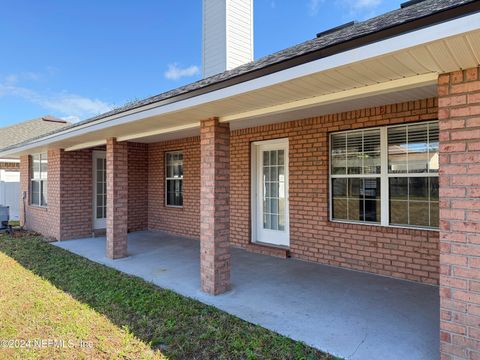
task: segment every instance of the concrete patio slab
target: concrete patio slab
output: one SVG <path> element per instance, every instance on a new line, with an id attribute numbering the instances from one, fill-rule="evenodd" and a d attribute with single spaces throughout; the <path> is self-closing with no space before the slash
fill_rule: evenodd
<path id="1" fill-rule="evenodd" d="M 200 292 L 199 259 L 199 242 L 161 232 L 138 232 L 129 234 L 128 257 L 120 260 L 111 260 L 105 257 L 105 238 L 90 238 L 53 243 L 57 246 L 129 274 L 138 276 L 157 285 L 214 306 L 229 313 L 330 353 L 348 359 L 420 359 L 431 360 L 439 358 L 439 296 L 437 287 L 425 285 L 290 259 L 285 260 L 247 252 L 240 249 L 232 249 L 232 292 L 214 297 Z"/>

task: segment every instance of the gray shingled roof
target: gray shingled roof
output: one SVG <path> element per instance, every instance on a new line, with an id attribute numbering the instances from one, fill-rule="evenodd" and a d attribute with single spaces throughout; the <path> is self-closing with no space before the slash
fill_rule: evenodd
<path id="1" fill-rule="evenodd" d="M 16 145 L 58 130 L 70 124 L 70 123 L 52 116 L 46 116 L 34 119 L 6 127 L 0 129 L 0 149 Z"/>
<path id="2" fill-rule="evenodd" d="M 480 4 L 480 0 L 423 0 L 425 1 L 392 11 L 365 21 L 355 23 L 354 25 L 331 32 L 259 59 L 236 68 L 189 84 L 142 100 L 136 101 L 102 114 L 65 127 L 63 130 L 72 128 L 143 106 L 167 100 L 174 101 L 177 96 L 186 95 L 197 90 L 203 90 L 208 91 L 209 87 L 252 73 L 303 55 L 332 47 L 351 40 L 357 39 L 391 28 L 401 25 L 466 4 L 476 2 Z"/>

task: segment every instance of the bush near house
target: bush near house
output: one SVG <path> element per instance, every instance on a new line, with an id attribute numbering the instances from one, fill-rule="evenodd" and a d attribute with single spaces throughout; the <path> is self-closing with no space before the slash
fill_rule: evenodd
<path id="1" fill-rule="evenodd" d="M 17 233 L 13 236 L 0 235 L 0 271 L 3 283 L 0 289 L 0 315 L 2 319 L 0 327 L 0 339 L 60 339 L 91 342 L 94 348 L 62 348 L 48 347 L 41 349 L 0 349 L 0 357 L 35 358 L 124 358 L 219 359 L 333 359 L 335 358 L 303 344 L 242 320 L 212 307 L 161 288 L 137 278 L 93 262 L 47 243 L 41 237 L 31 234 Z"/>

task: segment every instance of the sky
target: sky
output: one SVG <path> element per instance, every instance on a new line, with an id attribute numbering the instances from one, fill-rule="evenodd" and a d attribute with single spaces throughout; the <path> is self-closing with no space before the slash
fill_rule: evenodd
<path id="1" fill-rule="evenodd" d="M 197 80 L 201 78 L 201 0 L 41 0 L 0 0 L 0 127 L 49 114 L 74 122 L 94 116 L 124 104 L 163 92 Z M 313 38 L 319 32 L 354 20 L 361 21 L 397 8 L 402 1 L 390 0 L 254 0 L 254 33 L 255 59 Z"/>

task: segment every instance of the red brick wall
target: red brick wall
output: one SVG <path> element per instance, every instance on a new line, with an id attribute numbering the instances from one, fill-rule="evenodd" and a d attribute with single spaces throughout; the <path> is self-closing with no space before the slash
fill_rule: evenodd
<path id="1" fill-rule="evenodd" d="M 148 225 L 148 195 L 147 191 L 148 187 L 148 145 L 139 143 L 128 143 L 128 231 L 139 231 L 147 229 Z"/>
<path id="2" fill-rule="evenodd" d="M 231 131 L 231 156 L 230 201 L 231 207 L 230 240 L 233 245 L 268 254 L 284 256 L 286 252 L 250 244 L 250 145 L 252 141 L 289 137 L 290 151 L 290 203 L 291 255 L 296 258 L 422 282 L 434 284 L 438 283 L 439 253 L 438 231 L 432 231 L 334 223 L 328 221 L 328 132 L 358 128 L 437 119 L 438 112 L 436 99 L 426 99 L 406 103 L 361 110 L 235 131 Z M 149 229 L 157 229 L 199 238 L 199 214 L 200 158 L 199 137 L 149 145 L 149 196 L 148 209 Z M 183 209 L 165 208 L 164 193 L 164 163 L 165 151 L 184 150 L 184 183 L 185 189 Z"/>
<path id="3" fill-rule="evenodd" d="M 223 293 L 230 289 L 230 245 L 229 241 L 230 227 L 230 208 L 229 204 L 230 172 L 230 131 L 228 123 L 219 123 L 218 119 L 210 119 L 201 122 L 201 195 L 200 255 L 201 273 L 201 286 L 203 291 L 215 295 Z"/>
<path id="4" fill-rule="evenodd" d="M 91 150 L 86 150 L 71 152 L 66 152 L 57 149 L 48 151 L 48 207 L 30 206 L 30 173 L 30 156 L 22 156 L 20 168 L 21 186 L 21 192 L 26 192 L 26 224 L 24 218 L 23 205 L 21 203 L 21 220 L 27 229 L 35 231 L 52 238 L 60 240 L 91 236 L 92 230 L 92 173 Z"/>
<path id="5" fill-rule="evenodd" d="M 25 211 L 23 208 L 23 200 L 20 207 L 21 209 L 21 222 L 26 229 L 35 231 L 52 238 L 56 239 L 60 239 L 60 174 L 61 150 L 48 150 L 48 207 L 30 206 L 30 180 L 31 176 L 30 171 L 30 156 L 22 156 L 20 160 L 20 188 L 21 193 L 26 192 L 25 207 Z"/>
<path id="6" fill-rule="evenodd" d="M 49 159 L 48 189 L 49 195 L 48 207 L 43 208 L 27 205 L 27 228 L 56 239 L 64 240 L 91 236 L 93 229 L 93 189 L 92 166 L 92 149 L 67 152 L 60 150 L 51 150 L 48 155 Z M 137 231 L 146 229 L 148 224 L 148 215 L 147 206 L 148 196 L 147 192 L 148 176 L 148 148 L 147 144 L 128 143 L 128 158 L 129 164 L 128 177 L 129 181 L 128 204 L 128 227 L 130 231 Z M 21 160 L 21 185 L 22 191 L 26 191 L 29 196 L 29 156 L 24 156 Z M 98 150 L 105 150 L 103 146 Z M 29 204 L 29 197 L 26 203 Z"/>
<path id="7" fill-rule="evenodd" d="M 90 237 L 92 233 L 93 200 L 92 153 L 90 149 L 69 152 L 61 151 L 61 210 L 60 239 L 63 240 L 86 237 Z M 51 172 L 48 173 L 49 185 L 50 185 Z M 49 160 L 49 171 L 50 169 L 50 158 Z"/>
<path id="8" fill-rule="evenodd" d="M 128 144 L 124 142 L 119 142 L 114 138 L 109 138 L 106 145 L 107 181 L 107 218 L 106 241 L 107 257 L 113 259 L 122 258 L 127 256 L 128 232 Z"/>
<path id="9" fill-rule="evenodd" d="M 440 129 L 440 228 L 440 286 L 441 308 L 441 339 L 442 359 L 480 359 L 480 145 L 480 87 L 479 68 L 440 75 L 438 85 Z"/>
<path id="10" fill-rule="evenodd" d="M 422 282 L 434 284 L 438 282 L 439 253 L 438 231 L 431 231 L 334 223 L 328 221 L 328 138 L 329 132 L 358 128 L 436 119 L 437 115 L 437 104 L 435 98 L 392 105 L 258 127 L 233 131 L 231 135 L 231 230 L 230 241 L 235 245 L 249 248 L 251 230 L 250 223 L 250 142 L 285 137 L 289 137 L 289 169 L 290 229 L 291 255 L 296 258 Z"/>
<path id="11" fill-rule="evenodd" d="M 161 230 L 192 237 L 199 238 L 200 233 L 200 142 L 199 136 L 185 139 L 149 144 L 148 149 L 148 228 L 154 230 Z M 165 206 L 165 153 L 169 151 L 175 151 L 182 150 L 184 151 L 183 208 L 174 208 Z"/>

